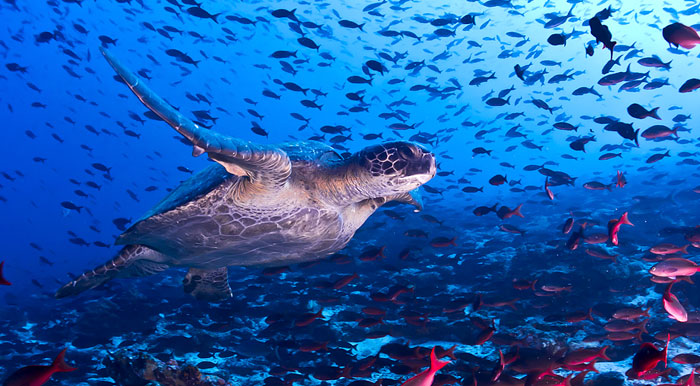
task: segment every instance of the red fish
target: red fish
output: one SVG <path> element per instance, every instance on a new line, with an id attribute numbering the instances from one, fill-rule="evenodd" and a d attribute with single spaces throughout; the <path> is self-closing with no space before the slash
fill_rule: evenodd
<path id="1" fill-rule="evenodd" d="M 588 249 L 588 247 L 585 251 L 588 255 L 602 259 L 606 259 L 611 260 L 614 264 L 616 261 L 616 257 L 619 255 L 611 255 L 606 252 L 606 251 L 598 249 Z"/>
<path id="2" fill-rule="evenodd" d="M 510 210 L 510 208 L 506 206 L 502 206 L 502 207 L 498 209 L 497 214 L 498 217 L 502 219 L 507 219 L 513 216 L 518 216 L 522 218 L 524 218 L 524 217 L 520 211 L 522 207 L 523 204 L 519 204 L 514 210 Z"/>
<path id="3" fill-rule="evenodd" d="M 507 182 L 508 182 L 507 177 L 499 174 L 493 176 L 489 181 L 490 184 L 496 186 L 501 185 Z"/>
<path id="4" fill-rule="evenodd" d="M 383 246 L 379 248 L 373 247 L 368 249 L 362 252 L 362 253 L 358 258 L 359 260 L 364 261 L 372 261 L 385 258 L 384 251 L 386 247 L 387 246 Z"/>
<path id="5" fill-rule="evenodd" d="M 606 355 L 606 351 L 609 346 L 604 346 L 600 349 L 581 349 L 569 352 L 562 360 L 563 363 L 569 365 L 577 365 L 599 360 L 600 359 L 610 361 L 610 358 Z"/>
<path id="6" fill-rule="evenodd" d="M 582 225 L 579 229 L 578 231 L 572 233 L 570 237 L 565 244 L 566 248 L 570 250 L 576 250 L 580 244 L 581 239 L 583 238 L 584 226 Z"/>
<path id="7" fill-rule="evenodd" d="M 502 350 L 499 349 L 499 362 L 492 372 L 491 382 L 497 382 L 505 368 L 505 361 L 504 356 Z"/>
<path id="8" fill-rule="evenodd" d="M 441 248 L 451 246 L 457 246 L 456 241 L 456 237 L 449 239 L 445 237 L 436 237 L 435 239 L 431 240 L 430 245 L 433 247 L 437 248 Z"/>
<path id="9" fill-rule="evenodd" d="M 308 325 L 310 324 L 317 319 L 322 317 L 323 307 L 321 310 L 316 313 L 307 313 L 300 316 L 295 322 L 295 326 L 299 327 L 303 327 Z"/>
<path id="10" fill-rule="evenodd" d="M 680 23 L 674 23 L 665 27 L 662 32 L 664 38 L 670 45 L 680 46 L 686 49 L 691 49 L 700 43 L 700 38 L 697 33 L 693 28 Z"/>
<path id="11" fill-rule="evenodd" d="M 666 347 L 662 350 L 658 350 L 654 344 L 647 342 L 643 343 L 633 358 L 631 373 L 635 377 L 639 377 L 653 369 L 661 361 L 663 361 L 665 367 L 667 364 L 667 355 L 670 338 L 670 333 L 667 337 Z"/>
<path id="12" fill-rule="evenodd" d="M 608 231 L 610 240 L 614 246 L 619 244 L 618 238 L 618 234 L 620 227 L 624 224 L 634 226 L 628 219 L 628 212 L 624 212 L 618 221 L 614 219 L 608 222 Z"/>
<path id="13" fill-rule="evenodd" d="M 612 317 L 616 319 L 633 320 L 642 317 L 649 317 L 649 312 L 650 308 L 643 309 L 639 307 L 635 308 L 623 308 L 616 310 Z"/>
<path id="14" fill-rule="evenodd" d="M 362 312 L 368 315 L 377 316 L 382 316 L 386 315 L 386 310 L 374 307 L 366 307 L 362 309 Z"/>
<path id="15" fill-rule="evenodd" d="M 78 369 L 68 366 L 65 362 L 65 354 L 67 349 L 65 349 L 60 352 L 51 365 L 35 365 L 23 367 L 12 374 L 3 384 L 3 386 L 40 386 L 47 382 L 54 373 L 61 372 L 70 372 Z"/>
<path id="16" fill-rule="evenodd" d="M 11 282 L 10 282 L 4 278 L 3 273 L 4 260 L 1 262 L 0 263 L 0 285 L 11 285 Z"/>
<path id="17" fill-rule="evenodd" d="M 359 277 L 357 273 L 353 273 L 355 274 L 345 276 L 341 278 L 334 282 L 332 287 L 337 290 L 341 288 L 342 288 L 348 284 L 353 280 Z"/>
<path id="18" fill-rule="evenodd" d="M 327 344 L 329 343 L 328 341 L 322 342 L 309 341 L 304 343 L 299 347 L 299 351 L 304 352 L 326 351 L 328 351 Z"/>
<path id="19" fill-rule="evenodd" d="M 534 287 L 537 281 L 537 279 L 531 282 L 527 280 L 523 279 L 513 279 L 513 288 L 517 289 L 518 290 L 526 290 L 530 289 L 534 290 Z"/>
<path id="20" fill-rule="evenodd" d="M 435 377 L 435 373 L 452 361 L 442 361 L 438 360 L 435 354 L 435 348 L 432 348 L 430 355 L 430 367 L 422 372 L 409 379 L 400 385 L 403 386 L 431 386 Z"/>
<path id="21" fill-rule="evenodd" d="M 492 318 L 491 323 L 491 325 L 484 329 L 478 334 L 475 345 L 481 345 L 487 342 L 492 337 L 496 330 L 494 321 Z"/>

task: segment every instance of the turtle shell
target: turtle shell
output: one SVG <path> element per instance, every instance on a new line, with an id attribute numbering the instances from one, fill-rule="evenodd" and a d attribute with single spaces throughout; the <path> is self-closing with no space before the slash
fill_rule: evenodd
<path id="1" fill-rule="evenodd" d="M 123 233 L 128 234 L 136 224 L 153 216 L 167 212 L 207 194 L 229 178 L 240 178 L 228 173 L 223 166 L 217 162 L 198 172 L 183 182 L 146 213 Z M 286 152 L 291 162 L 314 162 L 324 165 L 328 165 L 342 160 L 341 156 L 331 147 L 322 143 L 314 141 L 304 142 L 300 141 L 280 144 L 279 148 Z"/>

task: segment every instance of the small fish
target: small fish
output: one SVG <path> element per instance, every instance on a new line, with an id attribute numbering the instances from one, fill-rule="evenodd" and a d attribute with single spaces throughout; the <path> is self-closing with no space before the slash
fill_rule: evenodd
<path id="1" fill-rule="evenodd" d="M 218 24 L 217 17 L 222 13 L 218 13 L 213 15 L 208 12 L 200 7 L 201 6 L 194 6 L 187 9 L 187 13 L 193 16 L 204 19 L 210 19 L 216 23 Z"/>
<path id="2" fill-rule="evenodd" d="M 61 206 L 65 208 L 70 210 L 74 210 L 80 213 L 80 211 L 83 207 L 75 205 L 75 204 L 69 201 L 63 201 L 62 203 L 61 201 Z"/>
<path id="3" fill-rule="evenodd" d="M 643 119 L 649 117 L 659 120 L 662 119 L 658 115 L 658 111 L 659 107 L 654 108 L 650 110 L 647 110 L 642 106 L 636 103 L 632 103 L 627 109 L 629 115 L 635 118 L 639 119 Z"/>

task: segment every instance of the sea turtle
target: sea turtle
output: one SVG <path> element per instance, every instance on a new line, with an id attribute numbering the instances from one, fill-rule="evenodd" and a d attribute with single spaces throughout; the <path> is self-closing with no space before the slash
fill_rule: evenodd
<path id="1" fill-rule="evenodd" d="M 231 296 L 227 278 L 227 266 L 281 266 L 320 259 L 343 248 L 366 219 L 384 203 L 394 200 L 412 204 L 420 210 L 422 205 L 416 189 L 431 179 L 437 169 L 434 155 L 418 145 L 400 141 L 371 146 L 344 159 L 330 147 L 314 141 L 269 145 L 255 144 L 204 129 L 184 116 L 157 95 L 108 51 L 101 49 L 102 53 L 120 77 L 146 106 L 192 143 L 194 157 L 205 153 L 215 162 L 180 185 L 120 236 L 115 243 L 126 246 L 112 260 L 87 272 L 59 289 L 55 296 L 61 298 L 77 294 L 100 285 L 116 277 L 145 276 L 173 267 L 189 267 L 183 283 L 186 292 L 202 300 L 221 300 Z"/>

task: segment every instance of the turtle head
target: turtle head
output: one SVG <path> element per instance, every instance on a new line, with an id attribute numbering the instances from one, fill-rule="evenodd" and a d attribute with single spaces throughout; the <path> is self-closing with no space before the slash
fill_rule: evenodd
<path id="1" fill-rule="evenodd" d="M 409 192 L 432 179 L 436 172 L 436 165 L 435 156 L 424 148 L 411 142 L 397 141 L 371 146 L 364 149 L 357 154 L 359 165 L 362 173 L 368 173 L 373 196 L 385 196 Z"/>

